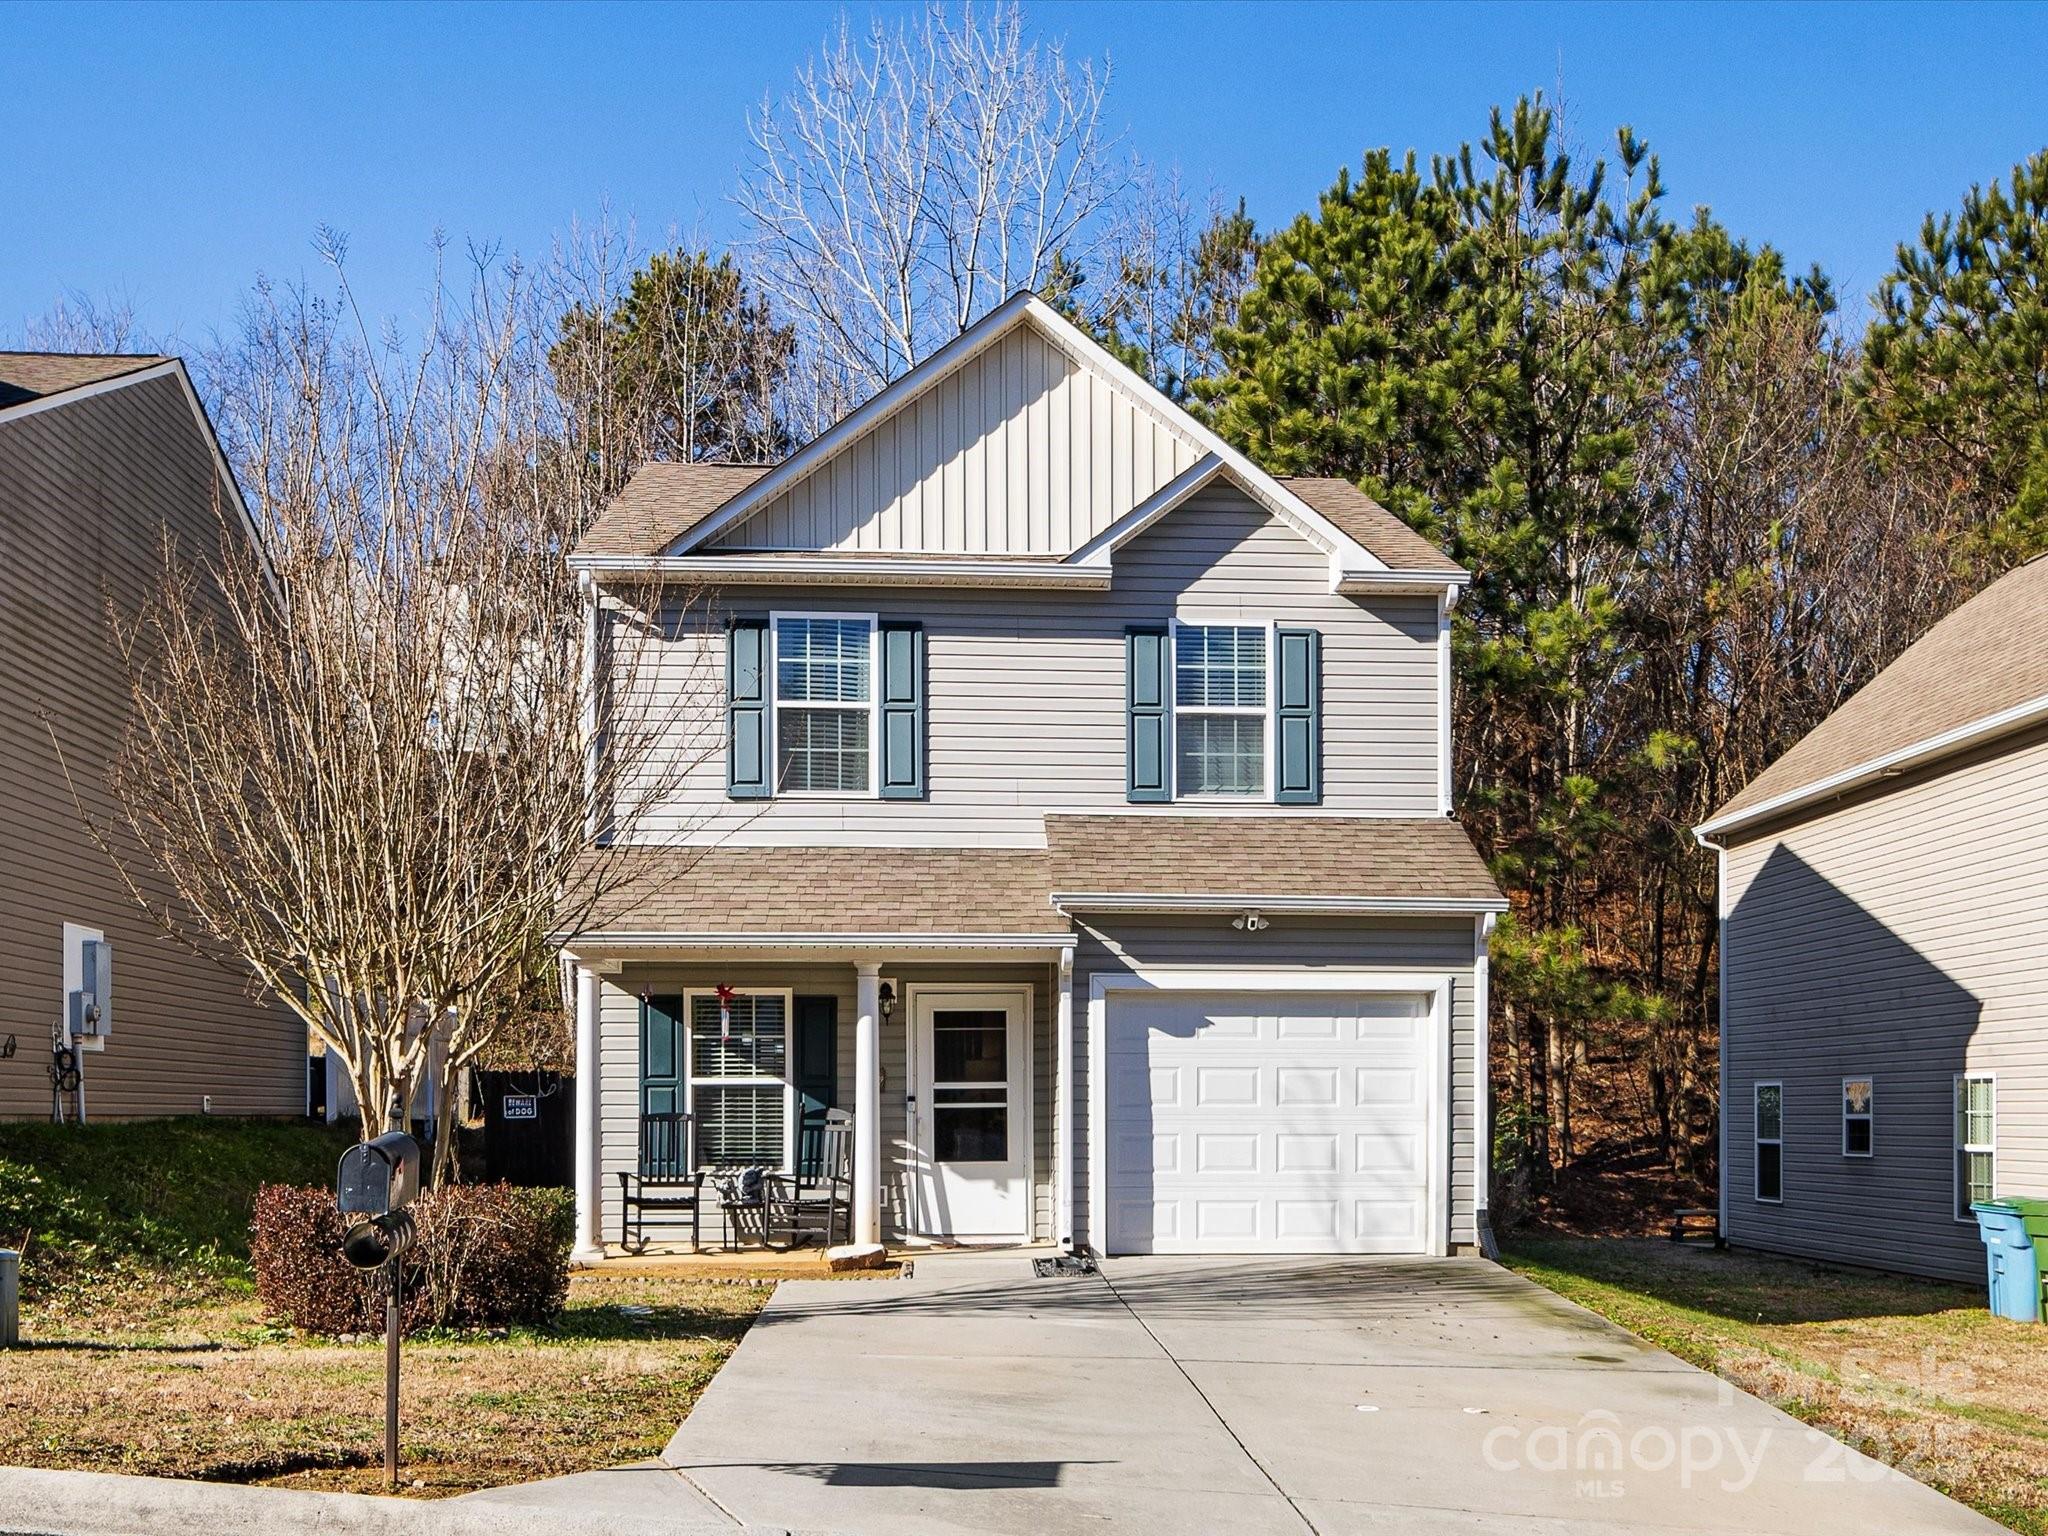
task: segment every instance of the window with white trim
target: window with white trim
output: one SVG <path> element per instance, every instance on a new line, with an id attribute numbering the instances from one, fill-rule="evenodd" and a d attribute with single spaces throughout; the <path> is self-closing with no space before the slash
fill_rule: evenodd
<path id="1" fill-rule="evenodd" d="M 706 1168 L 754 1166 L 787 1169 L 796 1099 L 789 1074 L 789 994 L 782 992 L 736 992 L 723 1009 L 716 991 L 694 991 L 688 994 L 688 1092 L 697 1167 Z"/>
<path id="2" fill-rule="evenodd" d="M 1869 1158 L 1874 1155 L 1874 1079 L 1868 1076 L 1843 1078 L 1842 1082 L 1843 1100 L 1842 1152 L 1844 1156 Z"/>
<path id="3" fill-rule="evenodd" d="M 1974 1222 L 1976 1218 L 1970 1208 L 1973 1203 L 1995 1199 L 1996 1179 L 1996 1101 L 1995 1078 L 1989 1074 L 1958 1074 L 1955 1079 L 1955 1214 L 1958 1221 Z"/>
<path id="4" fill-rule="evenodd" d="M 773 616 L 776 794 L 867 795 L 874 792 L 875 616 L 779 614 Z"/>
<path id="5" fill-rule="evenodd" d="M 1779 1082 L 1759 1082 L 1754 1085 L 1755 1197 L 1759 1202 L 1774 1203 L 1782 1201 L 1783 1159 L 1783 1089 Z"/>
<path id="6" fill-rule="evenodd" d="M 1177 797 L 1265 797 L 1267 793 L 1267 751 L 1270 704 L 1269 630 L 1264 626 L 1174 624 L 1174 728 Z"/>

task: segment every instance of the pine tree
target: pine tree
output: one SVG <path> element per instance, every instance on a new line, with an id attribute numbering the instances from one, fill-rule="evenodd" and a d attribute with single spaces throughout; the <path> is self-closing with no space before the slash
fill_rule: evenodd
<path id="1" fill-rule="evenodd" d="M 1923 475 L 1930 489 L 1959 508 L 1975 527 L 1971 553 L 1995 569 L 2048 548 L 2048 148 L 2012 169 L 2009 185 L 1973 186 L 1956 212 L 1926 217 L 1917 246 L 1899 245 L 1895 269 L 1878 290 L 1878 314 L 1869 328 L 1858 389 L 1867 428 L 1894 467 Z"/>

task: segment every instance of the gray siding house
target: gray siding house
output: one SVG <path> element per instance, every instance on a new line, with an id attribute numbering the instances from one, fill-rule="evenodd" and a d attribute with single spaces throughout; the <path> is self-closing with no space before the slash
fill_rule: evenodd
<path id="1" fill-rule="evenodd" d="M 2048 560 L 2036 559 L 1964 603 L 1697 830 L 1721 854 L 1722 1230 L 1733 1242 L 1935 1276 L 1980 1280 L 1985 1260 L 1968 1202 L 1995 1194 L 2048 1193 L 2048 580 Z"/>
<path id="2" fill-rule="evenodd" d="M 126 729 L 130 679 L 109 623 L 109 607 L 131 613 L 161 581 L 166 538 L 196 558 L 218 557 L 222 539 L 255 537 L 240 497 L 181 362 L 167 357 L 0 353 L 0 1118 L 43 1117 L 52 1112 L 52 1036 L 83 986 L 88 944 L 108 946 L 109 1032 L 81 1043 L 88 1117 L 129 1118 L 202 1113 L 276 1115 L 304 1112 L 307 1076 L 305 1032 L 284 1009 L 264 1006 L 236 975 L 168 940 L 139 905 L 80 817 L 79 802 L 103 826 L 113 815 L 103 769 Z M 170 887 L 142 875 L 152 904 L 172 902 Z"/>
<path id="3" fill-rule="evenodd" d="M 687 1112 L 693 1164 L 788 1167 L 806 1121 L 827 1105 L 853 1113 L 855 1241 L 1064 1243 L 1105 1252 L 1443 1252 L 1476 1242 L 1485 1215 L 1486 938 L 1504 901 L 1450 810 L 1448 617 L 1466 573 L 1349 483 L 1266 476 L 1034 297 L 1020 295 L 778 467 L 660 464 L 644 467 L 572 556 L 588 579 L 598 665 L 625 643 L 663 651 L 659 676 L 714 679 L 705 711 L 713 748 L 690 761 L 664 810 L 636 825 L 632 887 L 570 946 L 578 980 L 579 1250 L 590 1257 L 621 1240 L 618 1174 L 635 1170 L 646 1116 Z M 654 624 L 627 599 L 652 578 L 672 594 Z"/>

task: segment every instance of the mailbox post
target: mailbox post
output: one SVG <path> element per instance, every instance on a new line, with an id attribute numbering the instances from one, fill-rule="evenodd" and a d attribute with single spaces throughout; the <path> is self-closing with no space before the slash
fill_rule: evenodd
<path id="1" fill-rule="evenodd" d="M 354 1224 L 344 1238 L 343 1255 L 352 1266 L 362 1269 L 384 1268 L 386 1272 L 386 1356 L 385 1467 L 388 1484 L 395 1488 L 398 1480 L 398 1429 L 400 1334 L 401 1260 L 415 1239 L 415 1225 L 407 1209 L 419 1191 L 421 1158 L 418 1143 L 408 1134 L 393 1132 L 353 1146 L 342 1156 L 337 1172 L 337 1200 L 342 1213 L 366 1218 Z"/>

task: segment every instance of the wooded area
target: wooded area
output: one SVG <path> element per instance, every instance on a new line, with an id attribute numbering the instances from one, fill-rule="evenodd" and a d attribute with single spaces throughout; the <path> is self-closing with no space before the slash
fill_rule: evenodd
<path id="1" fill-rule="evenodd" d="M 733 197 L 746 233 L 729 251 L 675 238 L 650 252 L 608 222 L 572 230 L 541 262 L 482 262 L 472 305 L 517 290 L 515 315 L 545 359 L 551 461 L 578 509 L 597 507 L 646 458 L 773 460 L 1022 287 L 1035 287 L 1270 470 L 1350 477 L 1472 567 L 1475 581 L 1456 613 L 1457 804 L 1515 905 L 1494 941 L 1497 1210 L 1542 1197 L 1562 1168 L 1629 1149 L 1682 1179 L 1710 1177 L 1716 1116 L 1714 865 L 1689 830 L 1962 598 L 2048 541 L 2048 150 L 1967 193 L 1903 244 L 1868 316 L 1844 311 L 1825 273 L 1800 274 L 1702 209 L 1676 216 L 1652 149 L 1623 126 L 1601 153 L 1541 94 L 1474 116 L 1474 139 L 1421 155 L 1374 149 L 1290 224 L 1261 232 L 1239 205 L 1137 159 L 1109 129 L 1107 64 L 1069 60 L 1009 6 L 837 33 L 750 125 L 754 154 Z M 262 289 L 248 330 L 200 362 L 211 394 L 256 399 L 278 307 Z M 76 306 L 28 337 L 38 346 L 107 345 L 120 321 Z"/>

